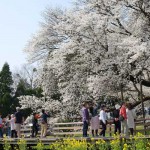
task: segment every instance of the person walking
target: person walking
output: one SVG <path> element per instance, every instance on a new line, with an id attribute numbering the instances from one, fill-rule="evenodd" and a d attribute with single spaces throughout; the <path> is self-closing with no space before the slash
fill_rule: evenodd
<path id="1" fill-rule="evenodd" d="M 32 137 L 36 137 L 38 133 L 38 121 L 37 114 L 35 113 L 33 113 L 33 114 L 32 118 L 33 116 L 32 121 Z"/>
<path id="2" fill-rule="evenodd" d="M 88 132 L 89 118 L 88 105 L 88 103 L 86 102 L 83 103 L 82 111 L 82 115 L 83 127 L 83 137 L 88 137 L 87 130 Z"/>
<path id="3" fill-rule="evenodd" d="M 121 131 L 121 123 L 119 119 L 119 115 L 120 109 L 121 106 L 117 104 L 115 106 L 115 110 L 113 112 L 114 123 L 115 127 L 114 129 L 114 133 L 115 135 L 118 131 L 120 135 Z"/>
<path id="4" fill-rule="evenodd" d="M 47 118 L 51 116 L 46 112 L 44 111 L 46 110 L 42 109 L 41 122 L 41 138 L 46 137 L 47 133 L 47 126 L 48 126 L 47 122 Z"/>
<path id="5" fill-rule="evenodd" d="M 130 134 L 133 135 L 134 133 L 135 124 L 135 120 L 136 116 L 135 113 L 132 108 L 132 104 L 130 102 L 129 104 L 128 102 L 126 111 L 127 115 L 127 121 L 128 129 L 130 130 Z"/>
<path id="6" fill-rule="evenodd" d="M 92 103 L 92 104 L 89 109 L 90 110 L 91 118 L 91 128 L 93 138 L 95 135 L 98 136 L 98 131 L 100 123 L 99 119 L 98 114 L 99 105 L 96 105 L 96 103 Z"/>
<path id="7" fill-rule="evenodd" d="M 127 120 L 126 108 L 126 104 L 127 103 L 123 102 L 119 113 L 120 117 L 119 115 L 119 119 L 121 122 L 121 133 L 125 135 L 128 135 L 128 131 Z"/>
<path id="8" fill-rule="evenodd" d="M 100 124 L 102 125 L 102 129 L 100 133 L 100 137 L 101 136 L 105 137 L 106 128 L 107 124 L 107 120 L 106 107 L 103 105 L 101 108 L 100 115 L 99 116 Z"/>
<path id="9" fill-rule="evenodd" d="M 21 136 L 21 131 L 20 133 L 21 127 L 21 126 L 24 120 L 23 121 L 23 116 L 21 110 L 20 112 L 20 107 L 17 107 L 16 110 L 17 112 L 15 114 L 15 124 L 17 133 L 17 137 L 20 138 Z"/>

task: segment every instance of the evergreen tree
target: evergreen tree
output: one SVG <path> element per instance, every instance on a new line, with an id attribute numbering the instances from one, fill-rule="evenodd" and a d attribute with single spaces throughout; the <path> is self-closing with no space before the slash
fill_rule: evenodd
<path id="1" fill-rule="evenodd" d="M 10 68 L 8 63 L 5 63 L 3 67 L 1 72 L 0 73 L 0 95 L 1 99 L 6 93 L 9 93 L 9 95 L 12 91 L 11 87 L 13 83 L 12 76 L 12 72 L 11 74 Z"/>
<path id="2" fill-rule="evenodd" d="M 3 97 L 2 97 L 0 102 L 2 107 L 1 108 L 1 112 L 3 117 L 7 116 L 7 115 L 12 113 L 12 95 L 11 97 L 10 93 L 5 93 Z"/>
<path id="3" fill-rule="evenodd" d="M 33 88 L 30 86 L 29 85 L 27 81 L 22 79 L 20 79 L 19 83 L 18 83 L 16 91 L 13 98 L 12 111 L 14 112 L 16 107 L 18 106 L 21 107 L 19 103 L 19 101 L 18 97 L 26 95 L 27 97 L 27 95 L 29 96 L 33 96 L 33 95 L 37 97 L 43 97 L 42 92 L 44 91 L 39 87 Z M 29 115 L 32 113 L 32 109 L 31 108 L 27 108 L 23 110 L 24 117 L 30 116 Z"/>
<path id="4" fill-rule="evenodd" d="M 9 65 L 8 63 L 5 63 L 0 73 L 0 107 L 2 115 L 5 116 L 10 113 L 11 113 L 12 99 L 11 92 L 12 94 L 12 89 L 11 87 L 13 83 L 12 76 L 12 74 L 10 70 Z"/>

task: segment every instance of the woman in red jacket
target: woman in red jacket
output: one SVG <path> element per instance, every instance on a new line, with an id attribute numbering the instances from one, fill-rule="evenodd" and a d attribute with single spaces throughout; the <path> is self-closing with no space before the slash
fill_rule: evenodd
<path id="1" fill-rule="evenodd" d="M 125 101 L 124 103 L 123 101 L 120 111 L 120 115 L 119 119 L 121 122 L 121 133 L 125 135 L 128 135 L 128 131 L 127 120 L 126 105 Z"/>

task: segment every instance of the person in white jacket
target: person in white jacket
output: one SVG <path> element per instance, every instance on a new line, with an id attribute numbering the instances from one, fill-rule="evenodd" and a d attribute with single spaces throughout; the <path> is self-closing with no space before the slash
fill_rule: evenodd
<path id="1" fill-rule="evenodd" d="M 100 122 L 102 126 L 102 131 L 101 129 L 100 136 L 106 137 L 105 136 L 106 127 L 107 123 L 107 115 L 105 111 L 106 111 L 106 107 L 103 105 L 101 108 L 101 109 L 99 117 Z"/>
<path id="2" fill-rule="evenodd" d="M 11 132 L 11 138 L 17 138 L 17 134 L 15 126 L 15 117 L 13 113 L 11 116 L 10 122 Z"/>
<path id="3" fill-rule="evenodd" d="M 135 120 L 136 116 L 135 113 L 132 108 L 132 104 L 130 102 L 129 104 L 128 102 L 126 111 L 127 115 L 127 124 L 128 128 L 130 131 L 131 135 L 135 134 L 134 133 L 135 124 Z"/>

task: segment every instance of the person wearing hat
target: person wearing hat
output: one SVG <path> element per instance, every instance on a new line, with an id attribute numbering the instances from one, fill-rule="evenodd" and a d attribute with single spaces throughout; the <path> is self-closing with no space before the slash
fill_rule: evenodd
<path id="1" fill-rule="evenodd" d="M 121 106 L 118 104 L 115 105 L 115 110 L 113 112 L 114 123 L 115 127 L 114 129 L 114 133 L 115 135 L 118 131 L 120 135 L 121 131 L 121 123 L 119 119 L 120 114 L 119 116 L 120 108 Z"/>

